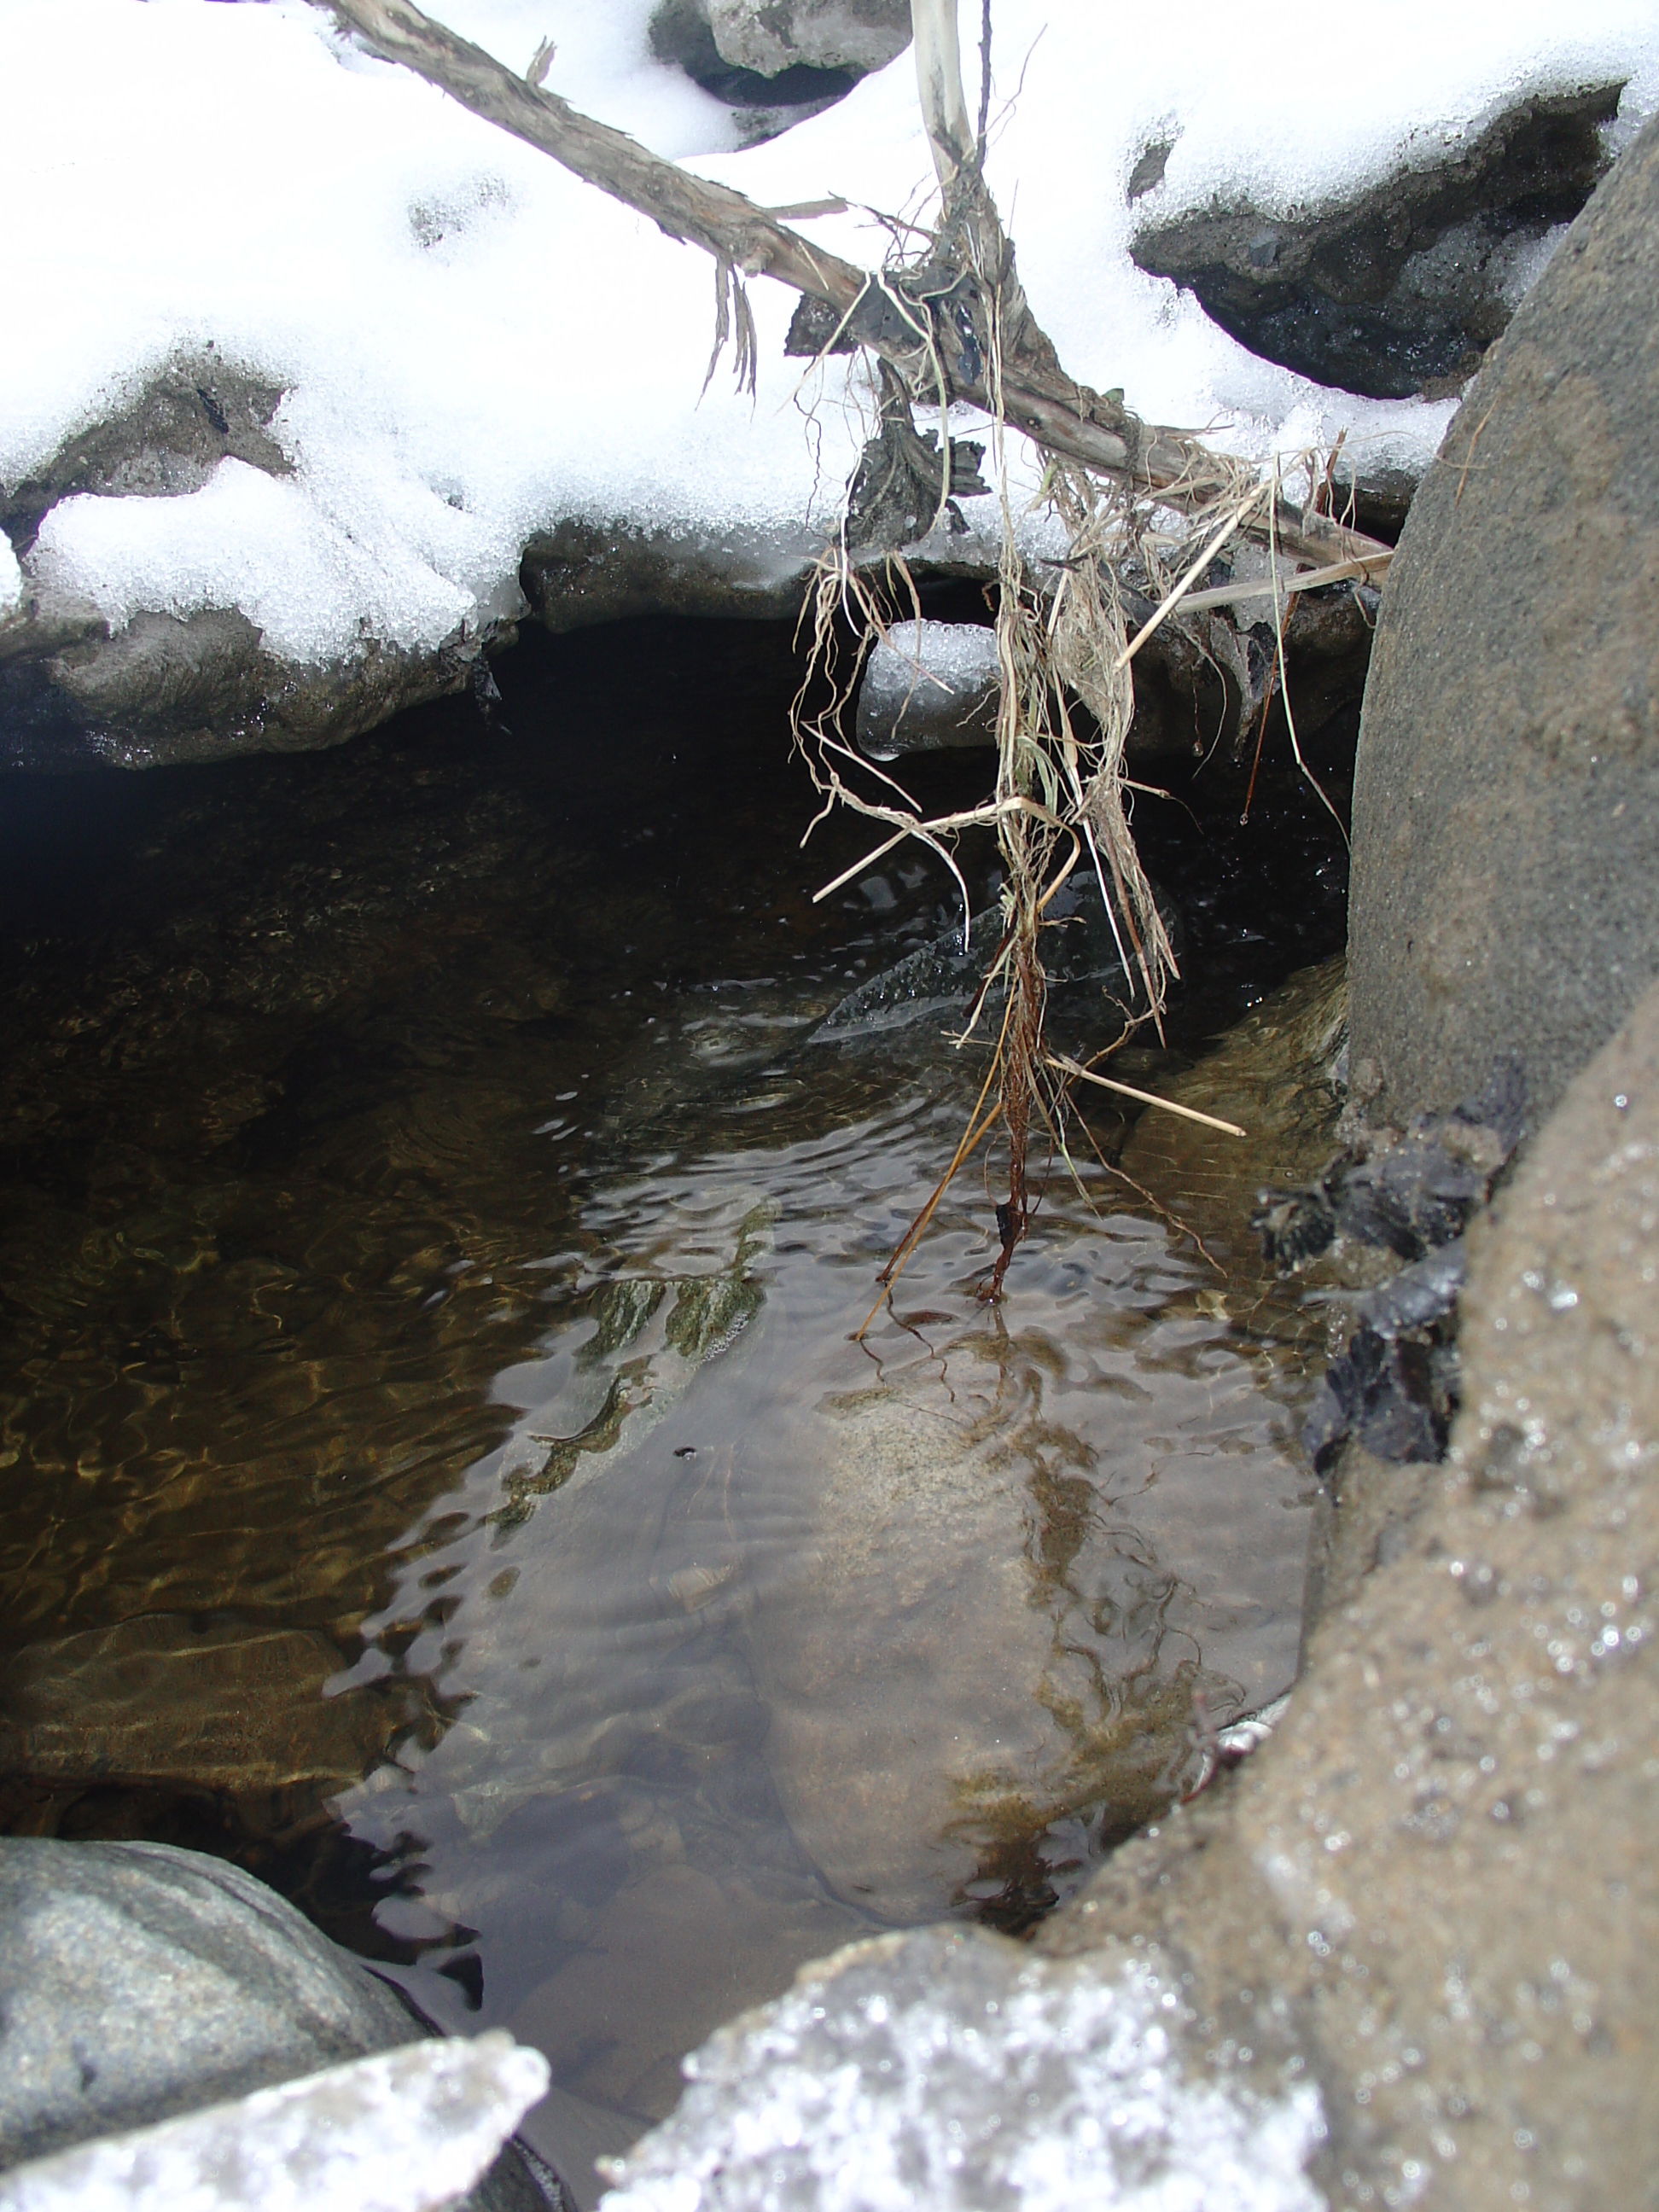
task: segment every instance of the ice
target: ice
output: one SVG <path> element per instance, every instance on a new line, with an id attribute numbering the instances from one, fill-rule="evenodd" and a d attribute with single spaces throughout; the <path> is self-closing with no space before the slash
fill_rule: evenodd
<path id="1" fill-rule="evenodd" d="M 204 489 L 173 498 L 84 495 L 60 504 L 28 560 L 34 581 L 121 624 L 139 609 L 240 608 L 287 659 L 322 661 L 371 640 L 422 651 L 516 607 L 516 568 L 526 538 L 568 517 L 718 546 L 727 535 L 789 555 L 830 523 L 865 428 L 869 397 L 840 360 L 809 374 L 780 350 L 793 296 L 763 280 L 753 286 L 762 375 L 752 403 L 720 370 L 700 399 L 714 322 L 710 263 L 418 81 L 347 46 L 304 0 L 0 0 L 0 52 L 13 98 L 0 150 L 6 336 L 0 351 L 0 483 L 17 486 L 68 440 L 131 401 L 166 364 L 215 362 L 285 391 L 270 431 L 294 468 L 280 479 L 228 461 Z M 1620 132 L 1659 102 L 1659 21 L 1648 0 L 1519 0 L 1502 11 L 1400 0 L 1376 12 L 1189 0 L 1178 40 L 1111 39 L 1092 0 L 996 0 L 991 176 L 1019 246 L 1022 277 L 1068 368 L 1152 419 L 1188 425 L 1250 457 L 1346 436 L 1349 455 L 1420 467 L 1439 442 L 1451 403 L 1372 402 L 1326 391 L 1245 352 L 1170 286 L 1135 269 L 1127 245 L 1137 216 L 1248 191 L 1275 207 L 1320 198 L 1455 142 L 1515 92 L 1628 77 Z M 649 0 L 434 0 L 455 27 L 519 69 L 551 36 L 550 89 L 771 206 L 847 194 L 849 213 L 810 222 L 811 235 L 866 264 L 889 237 L 868 210 L 921 212 L 931 173 L 906 55 L 842 103 L 766 145 L 736 153 L 730 112 L 648 53 Z M 1125 202 L 1127 178 L 1150 142 L 1170 144 L 1164 184 L 1137 210 Z M 1018 439 L 1009 441 L 1016 514 L 1037 475 Z M 995 533 L 988 502 L 969 545 Z M 0 554 L 0 605 L 17 588 Z"/>
<path id="2" fill-rule="evenodd" d="M 1265 2088 L 1233 2075 L 1191 2076 L 1179 2047 L 1180 1996 L 1146 1969 L 1107 1981 L 1086 1961 L 1048 1961 L 980 1929 L 938 1929 L 861 1943 L 806 1973 L 787 1996 L 719 2033 L 685 2063 L 690 2083 L 674 2115 L 619 2162 L 600 2212 L 1321 2212 L 1322 2202 L 1303 2168 L 1324 2132 L 1316 2091 L 1300 2081 Z"/>
<path id="3" fill-rule="evenodd" d="M 925 620 L 894 623 L 872 650 L 863 673 L 859 695 L 856 729 L 859 745 L 871 757 L 887 760 L 913 750 L 989 743 L 994 736 L 994 707 L 989 705 L 1000 671 L 996 633 L 986 626 Z"/>
<path id="4" fill-rule="evenodd" d="M 22 573 L 9 538 L 0 532 L 0 619 L 21 606 L 23 594 Z"/>
<path id="5" fill-rule="evenodd" d="M 161 2123 L 89 2142 L 12 2169 L 0 2178 L 0 2212 L 434 2212 L 454 2203 L 483 2173 L 520 2118 L 548 2087 L 546 2060 L 498 2030 L 477 2038 L 434 2039 L 354 2061 Z"/>

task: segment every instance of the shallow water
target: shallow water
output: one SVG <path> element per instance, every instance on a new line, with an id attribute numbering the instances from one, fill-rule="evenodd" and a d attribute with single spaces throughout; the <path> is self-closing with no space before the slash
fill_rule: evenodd
<path id="1" fill-rule="evenodd" d="M 5 1825 L 18 1832 L 156 1835 L 236 1855 L 398 1977 L 437 2018 L 507 2024 L 550 2052 L 559 2086 L 544 2138 L 573 2167 L 672 2103 L 679 2056 L 732 2010 L 777 1991 L 801 1960 L 870 1929 L 966 1912 L 1020 1926 L 1192 1775 L 1197 1728 L 1274 1696 L 1294 1670 L 1309 1504 L 1287 1445 L 1306 1386 L 1297 1331 L 1256 1280 L 1241 1302 L 1184 1237 L 1090 1161 L 1075 1183 L 1057 1170 L 1000 1307 L 976 1297 L 994 1252 L 994 1192 L 970 1170 L 865 1340 L 878 1271 L 955 1142 L 984 1068 L 927 1030 L 845 1048 L 805 1042 L 834 1002 L 949 918 L 938 880 L 906 864 L 814 908 L 810 895 L 862 848 L 851 824 L 796 849 L 811 796 L 784 742 L 787 647 L 768 629 L 655 624 L 540 647 L 503 665 L 510 736 L 438 708 L 333 755 L 155 775 L 96 799 L 96 854 L 74 843 L 74 787 L 28 790 L 12 824 L 35 861 L 10 958 L 0 1363 Z M 1279 831 L 1308 862 L 1278 945 L 1227 914 L 1212 853 L 1188 902 L 1216 984 L 1180 1018 L 1201 1035 L 1339 927 L 1316 839 Z M 949 757 L 916 765 L 941 804 L 974 788 L 978 765 Z"/>

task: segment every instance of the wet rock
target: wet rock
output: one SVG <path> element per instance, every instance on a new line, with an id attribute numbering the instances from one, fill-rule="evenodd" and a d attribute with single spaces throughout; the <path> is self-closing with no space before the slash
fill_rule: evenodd
<path id="1" fill-rule="evenodd" d="M 1315 1470 L 1325 1474 L 1344 1439 L 1355 1433 L 1367 1451 L 1385 1461 L 1438 1460 L 1457 1395 L 1457 1363 L 1451 1318 L 1468 1271 L 1463 1232 L 1514 1150 L 1522 1128 L 1524 1091 L 1516 1064 L 1505 1059 L 1479 1096 L 1445 1115 L 1419 1115 L 1407 1133 L 1364 1129 L 1311 1186 L 1297 1191 L 1265 1191 L 1253 1220 L 1267 1258 L 1285 1275 L 1322 1253 L 1357 1243 L 1407 1263 L 1367 1284 L 1365 1265 L 1347 1272 L 1361 1293 L 1348 1302 L 1351 1327 L 1320 1388 L 1303 1434 Z"/>
<path id="2" fill-rule="evenodd" d="M 1602 131 L 1616 115 L 1621 85 L 1525 98 L 1439 161 L 1413 161 L 1352 198 L 1309 212 L 1236 203 L 1144 224 L 1132 247 L 1139 264 L 1194 292 L 1212 318 L 1250 349 L 1322 383 L 1380 398 L 1404 398 L 1472 374 L 1484 349 L 1500 334 L 1561 228 L 1579 212 L 1611 161 Z M 1131 196 L 1153 210 L 1161 173 L 1143 164 L 1131 180 Z"/>
<path id="3" fill-rule="evenodd" d="M 0 2166 L 11 2166 L 234 2099 L 418 2039 L 421 2026 L 398 1998 L 251 1876 L 212 1859 L 163 1845 L 0 1839 Z M 526 2166 L 510 2151 L 467 2203 L 479 2212 L 528 2212 L 547 2201 Z"/>
<path id="4" fill-rule="evenodd" d="M 1355 780 L 1352 955 L 1354 1093 L 1373 1115 L 1396 1121 L 1468 1095 L 1503 1052 L 1517 1054 L 1534 1110 L 1546 1113 L 1659 969 L 1659 872 L 1653 866 L 1651 826 L 1659 811 L 1659 671 L 1651 611 L 1659 586 L 1659 125 L 1649 125 L 1587 209 L 1482 371 L 1413 511 L 1386 591 L 1362 726 Z"/>

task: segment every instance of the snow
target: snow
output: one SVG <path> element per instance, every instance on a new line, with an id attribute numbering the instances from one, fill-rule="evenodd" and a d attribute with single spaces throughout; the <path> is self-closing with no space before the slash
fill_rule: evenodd
<path id="1" fill-rule="evenodd" d="M 1222 2074 L 1191 2077 L 1179 2054 L 1182 2002 L 1149 1969 L 1105 1980 L 1087 1961 L 1048 1962 L 983 1931 L 935 1929 L 859 1945 L 802 1976 L 787 1996 L 720 2032 L 685 2064 L 690 2084 L 675 2114 L 622 2160 L 599 2212 L 1319 2212 L 1322 2203 L 1303 2168 L 1325 2133 L 1316 2091 L 1300 2080 L 1266 2090 Z"/>
<path id="2" fill-rule="evenodd" d="M 33 586 L 124 623 L 140 609 L 241 608 L 279 656 L 313 664 L 357 650 L 365 638 L 419 651 L 515 608 L 518 559 L 529 534 L 570 518 L 793 557 L 830 523 L 860 438 L 866 397 L 838 362 L 807 380 L 780 351 L 793 298 L 764 282 L 753 287 L 763 373 L 752 404 L 720 370 L 700 400 L 714 319 L 709 263 L 406 74 L 343 46 L 325 15 L 297 0 L 0 0 L 0 52 L 13 98 L 0 150 L 0 185 L 11 218 L 0 238 L 0 483 L 15 487 L 68 439 L 131 401 L 166 364 L 216 357 L 286 392 L 270 430 L 294 467 L 282 477 L 227 459 L 203 489 L 173 497 L 64 499 L 27 558 Z M 1659 22 L 1648 0 L 1514 0 L 1502 10 L 1419 0 L 1334 12 L 1305 0 L 1188 0 L 1177 39 L 1109 40 L 1093 0 L 998 0 L 993 180 L 1019 246 L 1023 279 L 1069 368 L 1154 420 L 1186 424 L 1253 457 L 1348 435 L 1348 452 L 1420 466 L 1440 440 L 1450 403 L 1373 402 L 1327 392 L 1244 352 L 1170 286 L 1137 271 L 1126 253 L 1133 220 L 1243 188 L 1284 207 L 1336 192 L 1458 139 L 1516 92 L 1630 76 L 1621 130 L 1659 103 Z M 843 192 L 866 207 L 915 213 L 930 178 L 907 56 L 782 139 L 738 153 L 730 112 L 647 52 L 648 0 L 450 0 L 447 20 L 518 68 L 551 35 L 550 89 L 774 206 Z M 886 234 L 858 210 L 809 226 L 825 244 L 867 263 Z M 1132 210 L 1123 187 L 1151 141 L 1172 141 L 1164 184 Z M 0 551 L 0 611 L 19 589 Z M 1032 476 L 1015 441 L 1016 483 Z"/>

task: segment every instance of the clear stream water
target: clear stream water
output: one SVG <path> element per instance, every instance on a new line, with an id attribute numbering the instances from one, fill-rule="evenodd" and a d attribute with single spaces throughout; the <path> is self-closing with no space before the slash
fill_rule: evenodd
<path id="1" fill-rule="evenodd" d="M 503 2023 L 549 2053 L 557 2084 L 541 2138 L 575 2172 L 672 2104 L 680 2056 L 732 2011 L 777 1992 L 802 1961 L 860 1933 L 960 1913 L 1022 1927 L 1191 1777 L 1196 1728 L 1275 1695 L 1293 1672 L 1309 1502 L 1286 1446 L 1307 1384 L 1298 1334 L 1240 1258 L 1231 1285 L 1087 1152 L 1075 1182 L 1056 1167 L 1001 1305 L 977 1297 L 994 1248 L 993 1188 L 970 1170 L 865 1340 L 878 1273 L 955 1143 L 984 1067 L 931 1029 L 831 1048 L 808 1035 L 836 1000 L 949 921 L 939 874 L 902 859 L 817 907 L 810 896 L 868 842 L 852 823 L 798 847 L 812 796 L 787 747 L 788 640 L 767 627 L 653 623 L 525 647 L 502 664 L 506 731 L 448 702 L 330 755 L 10 787 L 6 1070 L 0 1082 L 1 1824 L 15 1832 L 153 1836 L 228 1853 L 274 1881 L 451 2025 Z M 1340 873 L 1315 808 L 1272 796 L 1248 833 L 1203 781 L 1146 821 L 1194 947 L 1170 1052 L 1136 1063 L 1154 1079 L 1340 933 Z M 924 759 L 911 781 L 940 805 L 977 789 L 985 756 Z M 1109 1158 L 1128 1127 L 1105 1109 L 1094 1127 Z"/>

